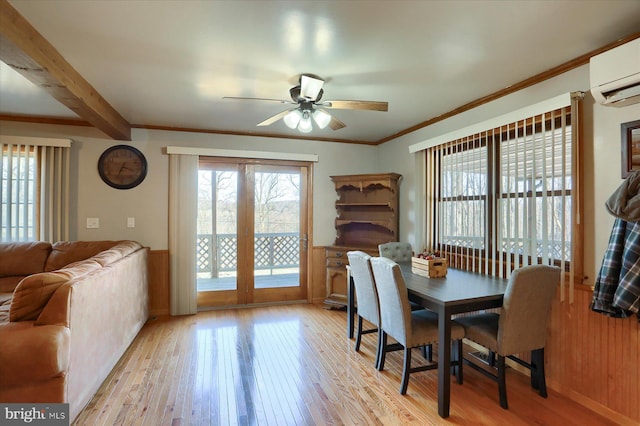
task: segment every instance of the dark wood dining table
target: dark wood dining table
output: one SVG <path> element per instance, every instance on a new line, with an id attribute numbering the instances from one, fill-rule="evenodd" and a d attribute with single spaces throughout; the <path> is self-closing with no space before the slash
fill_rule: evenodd
<path id="1" fill-rule="evenodd" d="M 451 342 L 451 315 L 485 309 L 496 308 L 502 306 L 504 293 L 507 285 L 507 279 L 449 268 L 446 277 L 436 278 L 429 278 L 412 272 L 411 262 L 399 262 L 409 295 L 409 299 L 438 314 L 439 322 L 439 342 Z M 451 375 L 450 371 L 451 349 L 451 344 L 438 344 L 438 411 L 440 416 L 444 418 L 449 417 L 450 405 L 450 393 Z M 355 290 L 353 282 L 350 276 L 347 300 L 347 333 L 349 338 L 353 338 L 354 331 L 355 303 Z"/>

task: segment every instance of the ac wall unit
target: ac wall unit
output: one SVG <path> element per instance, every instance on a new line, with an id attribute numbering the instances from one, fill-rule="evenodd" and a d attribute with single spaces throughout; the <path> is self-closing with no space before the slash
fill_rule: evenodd
<path id="1" fill-rule="evenodd" d="M 590 79 L 591 93 L 597 102 L 604 105 L 618 107 L 640 102 L 640 37 L 632 41 L 592 57 L 590 61 Z"/>

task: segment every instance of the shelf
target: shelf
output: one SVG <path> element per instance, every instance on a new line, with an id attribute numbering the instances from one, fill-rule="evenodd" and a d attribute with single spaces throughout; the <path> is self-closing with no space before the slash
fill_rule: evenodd
<path id="1" fill-rule="evenodd" d="M 361 219 L 359 220 L 352 220 L 336 219 L 336 227 L 340 227 L 357 224 L 366 225 L 370 225 L 382 227 L 387 229 L 394 234 L 394 230 L 392 228 L 393 222 L 389 221 L 381 221 Z"/>
<path id="2" fill-rule="evenodd" d="M 390 202 L 384 202 L 370 203 L 366 202 L 360 203 L 352 203 L 336 202 L 336 207 L 351 208 L 357 208 L 380 207 L 386 207 L 391 209 L 392 207 Z"/>
<path id="3" fill-rule="evenodd" d="M 361 192 L 365 190 L 374 190 L 378 187 L 386 188 L 392 192 L 396 192 L 397 188 L 397 183 L 401 176 L 401 175 L 393 173 L 384 173 L 382 174 L 347 175 L 341 176 L 331 176 L 331 178 L 334 182 L 337 191 L 341 191 L 352 188 Z"/>
<path id="4" fill-rule="evenodd" d="M 335 220 L 335 226 L 337 233 L 335 244 L 340 245 L 346 244 L 376 247 L 382 243 L 397 240 L 398 228 L 398 192 L 401 175 L 394 173 L 379 173 L 377 174 L 370 174 L 331 176 L 338 196 L 335 205 L 338 214 Z"/>

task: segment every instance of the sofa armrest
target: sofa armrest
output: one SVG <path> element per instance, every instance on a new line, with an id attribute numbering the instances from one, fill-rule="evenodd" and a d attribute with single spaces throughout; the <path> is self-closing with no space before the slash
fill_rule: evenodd
<path id="1" fill-rule="evenodd" d="M 69 360 L 70 331 L 68 327 L 52 325 L 37 326 L 31 321 L 0 324 L 0 344 L 2 348 L 0 352 L 0 388 L 31 382 L 43 381 L 60 375 L 68 370 Z"/>

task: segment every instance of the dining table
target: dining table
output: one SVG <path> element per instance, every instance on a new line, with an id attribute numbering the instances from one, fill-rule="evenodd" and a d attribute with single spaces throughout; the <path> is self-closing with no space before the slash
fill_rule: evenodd
<path id="1" fill-rule="evenodd" d="M 446 277 L 430 278 L 412 271 L 411 262 L 398 262 L 407 288 L 409 299 L 438 314 L 438 342 L 451 342 L 451 332 L 452 316 L 457 314 L 501 307 L 507 286 L 507 279 L 454 268 L 448 268 Z M 441 417 L 445 418 L 449 416 L 450 409 L 451 361 L 451 344 L 439 344 L 437 357 L 438 363 L 438 412 Z M 355 287 L 352 278 L 349 273 L 347 297 L 347 333 L 349 338 L 353 338 L 354 330 L 354 320 L 356 312 L 356 300 Z"/>

